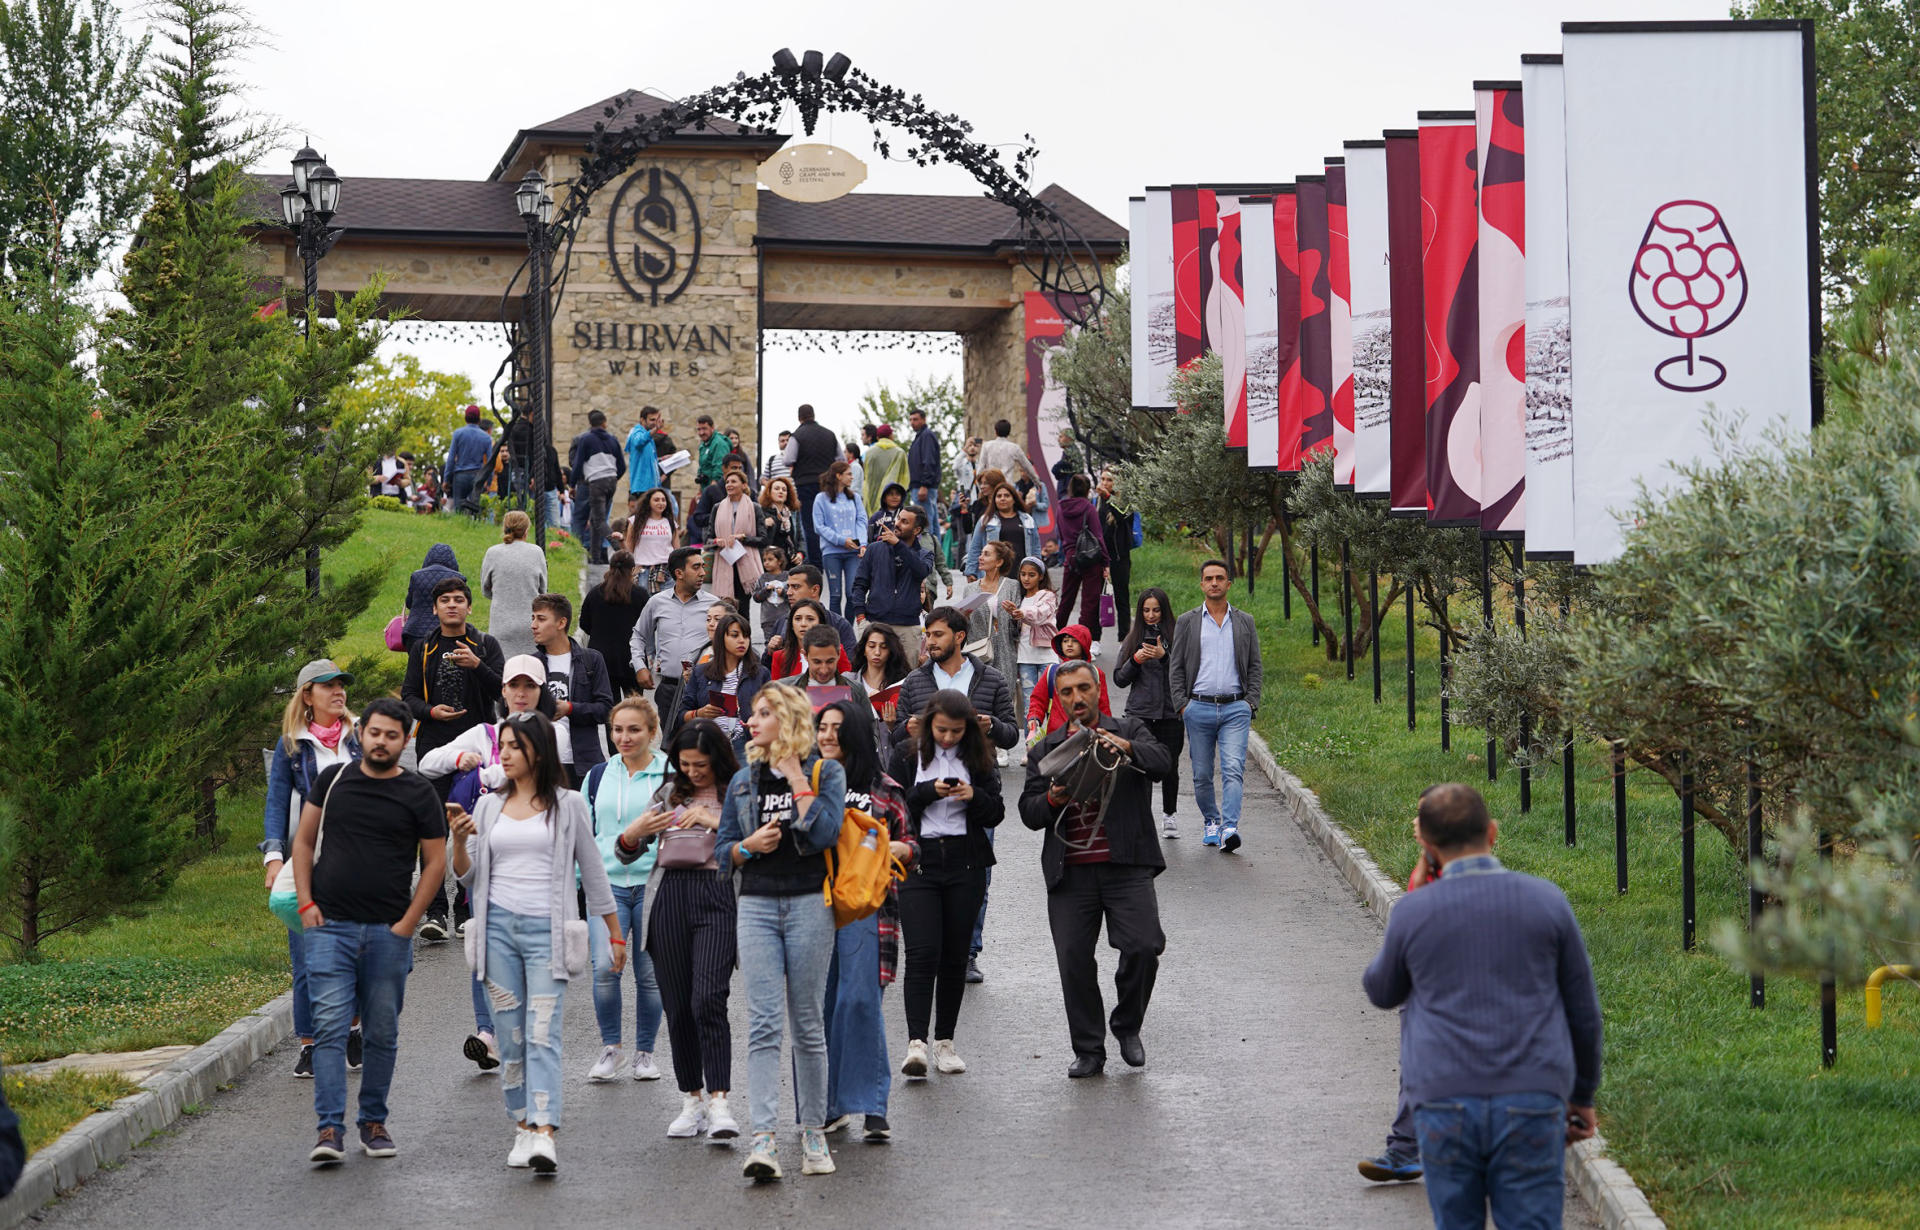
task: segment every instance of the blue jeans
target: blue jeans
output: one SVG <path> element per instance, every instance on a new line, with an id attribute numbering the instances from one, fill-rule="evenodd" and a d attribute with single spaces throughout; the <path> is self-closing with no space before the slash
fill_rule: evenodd
<path id="1" fill-rule="evenodd" d="M 879 921 L 877 913 L 837 929 L 825 993 L 828 1058 L 826 1117 L 828 1122 L 844 1114 L 886 1115 L 891 1081 L 891 1065 L 882 1010 L 883 987 L 879 984 Z"/>
<path id="2" fill-rule="evenodd" d="M 310 1039 L 314 1037 L 304 931 L 288 930 L 288 942 L 292 979 L 292 1011 L 294 1034 L 301 1039 Z"/>
<path id="3" fill-rule="evenodd" d="M 776 1131 L 781 1073 L 780 1059 L 784 1020 L 791 1020 L 797 1120 L 804 1127 L 822 1127 L 826 1123 L 828 1056 L 824 1019 L 824 1002 L 828 970 L 835 950 L 835 925 L 832 911 L 816 891 L 793 897 L 741 896 L 738 907 L 737 942 L 748 998 L 748 1076 L 751 1131 Z"/>
<path id="4" fill-rule="evenodd" d="M 913 493 L 912 504 L 921 511 L 928 530 L 938 537 L 941 523 L 936 492 L 929 488 L 930 494 L 924 499 L 918 497 L 918 486 L 909 489 Z"/>
<path id="5" fill-rule="evenodd" d="M 590 560 L 592 544 L 590 537 L 591 500 L 587 487 L 583 485 L 575 489 L 572 502 L 569 528 L 575 540 L 588 550 Z"/>
<path id="6" fill-rule="evenodd" d="M 852 590 L 860 558 L 849 552 L 827 551 L 821 564 L 827 583 L 827 604 L 833 612 L 846 618 L 851 602 Z"/>
<path id="7" fill-rule="evenodd" d="M 990 892 L 993 867 L 985 868 L 985 881 L 986 889 L 983 893 L 981 905 L 976 918 L 971 940 L 970 955 L 976 956 L 983 950 L 984 944 L 983 938 L 985 918 Z M 997 828 L 990 827 L 984 830 L 989 841 L 990 846 L 994 844 Z"/>
<path id="8" fill-rule="evenodd" d="M 628 968 L 635 983 L 636 1028 L 635 1050 L 653 1052 L 664 1009 L 650 956 L 638 946 L 637 933 L 644 917 L 645 884 L 613 887 L 616 916 L 627 944 Z M 603 1045 L 619 1046 L 622 1034 L 621 975 L 612 969 L 612 948 L 604 921 L 597 914 L 588 919 L 593 978 L 593 1001 Z"/>
<path id="9" fill-rule="evenodd" d="M 1030 697 L 1046 668 L 1046 664 L 1032 663 L 1019 663 L 1019 673 L 1022 684 L 1023 695 Z M 1020 719 L 1020 724 L 1024 726 L 1025 709 L 1023 705 L 1016 716 Z M 1026 636 L 1024 629 L 1019 635 Z"/>
<path id="10" fill-rule="evenodd" d="M 565 981 L 554 977 L 551 968 L 551 922 L 549 917 L 517 914 L 489 904 L 487 925 L 486 984 L 498 1030 L 496 1040 L 502 1060 L 501 1086 L 507 1111 L 516 1121 L 530 1125 L 560 1127 L 562 1103 L 562 1028 Z"/>
<path id="11" fill-rule="evenodd" d="M 1205 822 L 1233 826 L 1239 823 L 1242 805 L 1244 769 L 1251 725 L 1252 707 L 1244 700 L 1222 705 L 1192 699 L 1183 714 L 1189 747 L 1195 800 Z M 1216 806 L 1214 771 L 1216 749 L 1218 754 L 1222 797 Z"/>
<path id="12" fill-rule="evenodd" d="M 1421 1103 L 1414 1112 L 1426 1188 L 1437 1230 L 1481 1230 L 1489 1211 L 1500 1230 L 1530 1230 L 1561 1227 L 1564 1202 L 1564 1157 L 1567 1108 L 1562 1098 L 1545 1092 L 1454 1098 Z"/>
<path id="13" fill-rule="evenodd" d="M 314 1103 L 319 1128 L 344 1129 L 346 1098 L 345 1046 L 356 1007 L 360 1013 L 364 1051 L 356 1124 L 385 1123 L 388 1116 L 387 1097 L 396 1063 L 398 1023 L 406 981 L 413 964 L 412 938 L 398 936 L 387 925 L 332 921 L 304 931 L 307 980 L 314 1031 Z"/>
<path id="14" fill-rule="evenodd" d="M 485 987 L 479 980 L 469 977 L 467 981 L 470 985 L 472 1002 L 477 1032 L 493 1034 L 495 1030 Z"/>
<path id="15" fill-rule="evenodd" d="M 457 472 L 447 478 L 448 490 L 452 503 L 452 511 L 457 512 L 467 511 L 465 507 L 473 495 L 475 487 L 480 477 L 480 470 Z"/>

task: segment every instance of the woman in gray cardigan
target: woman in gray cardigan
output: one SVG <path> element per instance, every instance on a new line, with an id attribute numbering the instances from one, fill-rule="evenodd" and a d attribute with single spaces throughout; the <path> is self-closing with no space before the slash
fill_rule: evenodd
<path id="1" fill-rule="evenodd" d="M 553 1133 L 561 1121 L 564 993 L 571 973 L 585 973 L 586 925 L 574 919 L 576 866 L 589 910 L 603 917 L 613 949 L 612 966 L 616 974 L 625 966 L 626 946 L 584 798 L 563 786 L 553 723 L 538 713 L 513 714 L 500 724 L 500 767 L 508 778 L 504 788 L 481 797 L 472 816 L 450 804 L 449 823 L 454 840 L 454 869 L 474 902 L 467 959 L 491 1000 L 503 1065 L 501 1090 L 518 1128 L 507 1166 L 551 1174 L 558 1168 Z M 580 970 L 569 970 L 569 930 L 576 931 Z"/>
<path id="2" fill-rule="evenodd" d="M 536 652 L 531 629 L 532 601 L 549 588 L 546 553 L 537 545 L 526 540 L 532 524 L 526 512 L 515 509 L 505 514 L 502 521 L 503 542 L 488 549 L 483 556 L 480 591 L 491 600 L 487 630 L 500 644 L 506 657 Z"/>

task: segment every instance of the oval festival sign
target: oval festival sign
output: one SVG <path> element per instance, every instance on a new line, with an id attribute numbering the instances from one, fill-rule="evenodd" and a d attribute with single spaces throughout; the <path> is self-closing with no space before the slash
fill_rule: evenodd
<path id="1" fill-rule="evenodd" d="M 796 202 L 815 203 L 833 200 L 849 193 L 867 178 L 865 163 L 850 152 L 825 144 L 811 143 L 791 146 L 775 154 L 758 168 L 758 179 L 777 195 Z"/>

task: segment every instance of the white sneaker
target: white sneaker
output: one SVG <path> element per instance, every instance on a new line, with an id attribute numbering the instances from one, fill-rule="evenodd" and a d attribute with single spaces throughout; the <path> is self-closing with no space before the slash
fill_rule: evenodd
<path id="1" fill-rule="evenodd" d="M 557 1171 L 557 1155 L 554 1137 L 545 1133 L 529 1130 L 527 1134 L 530 1139 L 530 1166 L 537 1174 L 550 1175 Z"/>
<path id="2" fill-rule="evenodd" d="M 644 1051 L 636 1051 L 632 1063 L 632 1078 L 636 1081 L 652 1081 L 661 1079 L 662 1073 L 655 1063 L 652 1052 Z"/>
<path id="3" fill-rule="evenodd" d="M 818 1128 L 805 1128 L 802 1133 L 803 1155 L 802 1174 L 832 1174 L 836 1169 L 824 1132 Z"/>
<path id="4" fill-rule="evenodd" d="M 716 1094 L 710 1099 L 707 1110 L 708 1128 L 708 1140 L 713 1141 L 728 1141 L 739 1136 L 739 1126 L 731 1114 L 725 1094 Z"/>
<path id="5" fill-rule="evenodd" d="M 1098 640 L 1095 640 L 1090 647 L 1090 660 L 1097 661 L 1101 658 L 1102 647 Z"/>
<path id="6" fill-rule="evenodd" d="M 902 1074 L 910 1078 L 923 1078 L 928 1074 L 929 1062 L 927 1044 L 922 1040 L 911 1040 L 904 1060 L 900 1070 Z"/>
<path id="7" fill-rule="evenodd" d="M 743 1176 L 758 1182 L 779 1181 L 782 1177 L 774 1134 L 770 1132 L 755 1133 L 752 1148 L 743 1166 Z"/>
<path id="8" fill-rule="evenodd" d="M 590 1082 L 601 1083 L 610 1082 L 616 1078 L 622 1065 L 621 1049 L 616 1045 L 604 1046 L 600 1055 L 590 1070 L 587 1078 Z"/>
<path id="9" fill-rule="evenodd" d="M 509 1168 L 524 1169 L 530 1167 L 533 1146 L 532 1141 L 536 1134 L 524 1128 L 517 1128 L 514 1142 L 506 1163 Z"/>
<path id="10" fill-rule="evenodd" d="M 669 1138 L 692 1138 L 698 1136 L 707 1122 L 707 1104 L 698 1092 L 683 1094 L 683 1107 L 679 1115 L 673 1120 L 668 1129 Z"/>
<path id="11" fill-rule="evenodd" d="M 996 761 L 999 767 L 1009 767 L 1011 759 L 1011 754 L 1009 749 L 998 749 L 996 753 Z"/>
<path id="12" fill-rule="evenodd" d="M 944 1075 L 961 1074 L 967 1071 L 967 1064 L 957 1053 L 951 1040 L 936 1040 L 933 1045 L 933 1057 L 936 1070 Z"/>
<path id="13" fill-rule="evenodd" d="M 1169 813 L 1164 816 L 1162 832 L 1165 839 L 1177 839 L 1179 835 L 1177 819 L 1173 814 Z"/>

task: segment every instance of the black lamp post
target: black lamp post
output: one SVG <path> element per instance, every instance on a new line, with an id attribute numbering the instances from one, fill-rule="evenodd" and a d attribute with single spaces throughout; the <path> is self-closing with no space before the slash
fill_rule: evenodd
<path id="1" fill-rule="evenodd" d="M 555 206 L 538 169 L 528 171 L 515 191 L 516 208 L 526 225 L 529 251 L 528 282 L 523 315 L 529 366 L 528 430 L 522 438 L 534 455 L 526 459 L 536 545 L 546 547 L 545 491 L 547 462 L 552 430 L 548 325 L 548 263 L 551 251 L 548 229 Z"/>
<path id="2" fill-rule="evenodd" d="M 296 238 L 297 249 L 303 264 L 303 284 L 305 315 L 302 324 L 303 335 L 311 348 L 313 316 L 318 292 L 318 263 L 343 233 L 330 225 L 339 203 L 342 180 L 310 146 L 301 148 L 292 161 L 293 179 L 280 193 L 284 223 Z M 317 597 L 320 590 L 320 560 L 318 546 L 308 547 L 305 575 L 309 594 Z"/>

